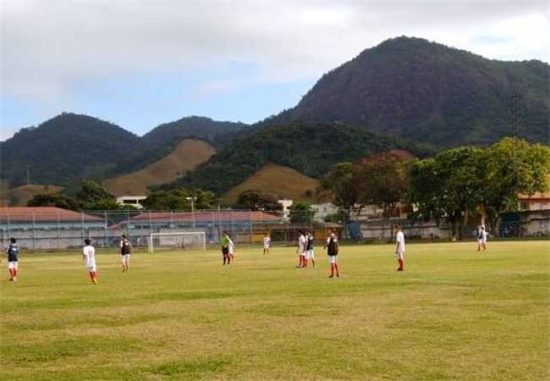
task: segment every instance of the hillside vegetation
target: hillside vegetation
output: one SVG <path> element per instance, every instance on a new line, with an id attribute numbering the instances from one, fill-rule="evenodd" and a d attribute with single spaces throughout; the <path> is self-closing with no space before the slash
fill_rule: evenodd
<path id="1" fill-rule="evenodd" d="M 6 194 L 7 197 L 7 201 L 10 206 L 25 206 L 29 200 L 33 198 L 36 194 L 43 194 L 56 193 L 60 192 L 63 188 L 59 186 L 51 185 L 46 185 L 31 184 L 27 185 L 24 185 L 8 190 Z"/>
<path id="2" fill-rule="evenodd" d="M 134 150 L 139 149 L 139 137 L 111 123 L 83 115 L 64 113 L 49 120 L 36 127 L 24 129 L 15 134 L 12 138 L 0 143 L 0 150 L 2 166 L 2 178 L 8 180 L 11 188 L 27 183 L 27 170 L 32 183 L 64 185 L 72 180 L 86 177 L 113 165 L 121 158 L 130 155 Z"/>
<path id="3" fill-rule="evenodd" d="M 370 131 L 428 143 L 440 148 L 467 144 L 486 145 L 497 141 L 506 136 L 518 136 L 533 142 L 549 143 L 550 111 L 550 65 L 539 61 L 510 62 L 490 60 L 474 54 L 417 38 L 400 37 L 388 40 L 373 48 L 364 51 L 354 59 L 324 75 L 295 107 L 267 121 L 266 124 L 281 124 L 294 121 L 313 122 L 343 122 L 362 126 Z"/>
<path id="4" fill-rule="evenodd" d="M 403 142 L 373 134 L 357 127 L 341 124 L 293 124 L 282 126 L 273 126 L 262 128 L 229 145 L 215 155 L 205 164 L 168 187 L 182 186 L 206 189 L 221 194 L 239 184 L 265 165 L 271 163 L 289 167 L 309 177 L 320 178 L 334 163 L 342 161 L 352 161 L 373 153 L 386 151 L 395 148 L 403 148 L 415 153 L 415 148 Z"/>
<path id="5" fill-rule="evenodd" d="M 262 191 L 268 193 L 273 193 L 282 198 L 287 198 L 298 201 L 314 201 L 314 197 L 320 181 L 304 175 L 291 168 L 272 164 L 268 164 L 256 172 L 244 181 L 231 189 L 224 194 L 221 199 L 222 203 L 229 205 L 234 204 L 241 193 L 248 190 L 253 190 Z"/>
<path id="6" fill-rule="evenodd" d="M 118 196 L 125 195 L 145 195 L 150 187 L 172 182 L 189 171 L 194 169 L 209 159 L 215 152 L 214 148 L 206 142 L 198 140 L 186 139 L 179 143 L 175 149 L 170 154 L 158 161 L 138 171 L 128 174 L 105 180 L 103 184 L 111 193 Z"/>

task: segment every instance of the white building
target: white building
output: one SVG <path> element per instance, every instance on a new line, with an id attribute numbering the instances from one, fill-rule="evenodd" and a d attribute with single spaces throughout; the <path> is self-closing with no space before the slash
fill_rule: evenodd
<path id="1" fill-rule="evenodd" d="M 121 196 L 116 199 L 117 203 L 121 205 L 129 205 L 134 207 L 137 209 L 143 209 L 143 207 L 140 202 L 147 198 L 146 196 L 134 196 L 124 195 L 126 196 Z"/>
<path id="2" fill-rule="evenodd" d="M 282 205 L 283 218 L 286 220 L 290 219 L 289 218 L 290 210 L 289 210 L 293 203 L 293 200 L 287 199 L 280 199 L 282 200 L 278 200 L 278 203 Z"/>
<path id="3" fill-rule="evenodd" d="M 325 202 L 327 203 L 316 204 L 312 204 L 311 207 L 315 212 L 313 219 L 315 221 L 320 222 L 324 222 L 326 217 L 330 215 L 333 215 L 339 212 L 339 207 L 329 202 Z"/>

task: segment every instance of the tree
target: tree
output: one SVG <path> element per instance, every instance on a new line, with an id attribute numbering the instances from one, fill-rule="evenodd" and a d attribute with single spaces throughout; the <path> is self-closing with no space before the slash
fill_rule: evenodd
<path id="1" fill-rule="evenodd" d="M 518 206 L 518 194 L 530 195 L 538 191 L 542 192 L 548 189 L 547 181 L 550 174 L 550 147 L 539 144 L 531 145 L 524 140 L 515 138 L 506 138 L 486 149 L 483 159 L 484 182 L 481 188 L 482 198 L 481 202 L 493 234 L 497 233 L 501 212 L 517 210 Z"/>
<path id="2" fill-rule="evenodd" d="M 482 150 L 474 147 L 461 147 L 441 152 L 433 158 L 415 161 L 410 170 L 411 187 L 408 196 L 410 201 L 416 204 L 418 209 L 418 215 L 425 220 L 434 219 L 438 222 L 443 218 L 451 224 L 451 235 L 454 239 L 458 234 L 458 239 L 462 239 L 462 228 L 470 214 L 474 213 L 481 200 L 482 195 L 483 171 Z"/>
<path id="3" fill-rule="evenodd" d="M 310 204 L 306 202 L 302 202 L 298 201 L 298 202 L 293 203 L 289 210 L 290 212 L 289 216 L 292 223 L 303 224 L 311 224 L 315 213 L 312 209 Z"/>
<path id="4" fill-rule="evenodd" d="M 238 198 L 234 206 L 235 208 L 257 210 L 264 210 L 273 211 L 282 209 L 282 205 L 278 202 L 278 198 L 276 194 L 264 192 L 256 190 L 248 190 L 239 194 Z"/>
<path id="5" fill-rule="evenodd" d="M 342 209 L 347 216 L 349 216 L 350 209 L 357 203 L 358 199 L 357 189 L 354 185 L 354 177 L 353 164 L 350 162 L 341 162 L 332 167 L 328 173 L 321 179 L 320 190 L 325 190 L 330 191 L 333 196 L 334 203 Z"/>
<path id="6" fill-rule="evenodd" d="M 191 202 L 190 197 L 194 198 L 193 203 L 194 210 L 207 209 L 212 209 L 218 205 L 218 198 L 214 193 L 198 189 L 192 190 L 184 188 L 178 188 L 171 190 L 155 190 L 150 193 L 146 199 L 141 202 L 144 208 L 151 210 L 191 210 Z"/>
<path id="7" fill-rule="evenodd" d="M 116 198 L 111 194 L 102 186 L 95 181 L 87 180 L 83 180 L 81 183 L 81 190 L 77 193 L 76 200 L 82 209 L 87 210 L 112 210 L 119 209 L 120 205 L 116 202 Z"/>
<path id="8" fill-rule="evenodd" d="M 65 209 L 74 210 L 80 210 L 80 207 L 77 201 L 72 198 L 60 193 L 43 193 L 36 195 L 28 201 L 27 206 L 53 206 Z"/>
<path id="9" fill-rule="evenodd" d="M 365 204 L 374 204 L 380 206 L 383 210 L 384 217 L 388 218 L 398 203 L 404 200 L 409 188 L 409 179 L 408 175 L 409 161 L 401 159 L 389 153 L 385 153 L 373 158 L 369 158 L 356 164 L 354 170 L 354 186 L 358 195 L 359 202 Z"/>

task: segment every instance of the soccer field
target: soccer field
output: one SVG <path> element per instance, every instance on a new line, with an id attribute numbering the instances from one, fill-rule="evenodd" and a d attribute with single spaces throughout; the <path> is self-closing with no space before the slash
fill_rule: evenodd
<path id="1" fill-rule="evenodd" d="M 6 257 L 2 257 L 1 304 L 1 380 L 318 380 L 322 379 L 359 380 L 541 380 L 550 378 L 550 247 L 548 241 L 523 242 L 490 242 L 488 252 L 476 253 L 474 243 L 409 244 L 407 248 L 405 273 L 397 273 L 393 245 L 341 246 L 339 260 L 343 278 L 329 280 L 327 257 L 317 248 L 318 269 L 294 269 L 297 259 L 294 248 L 276 248 L 267 256 L 263 256 L 261 247 L 238 250 L 235 264 L 222 266 L 219 252 L 134 253 L 129 273 L 121 273 L 115 253 L 100 252 L 98 256 L 99 285 L 90 283 L 79 253 L 21 255 L 19 282 L 7 282 Z"/>

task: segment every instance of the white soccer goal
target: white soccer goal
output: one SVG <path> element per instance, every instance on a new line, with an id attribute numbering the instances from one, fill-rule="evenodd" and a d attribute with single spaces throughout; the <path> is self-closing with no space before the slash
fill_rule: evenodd
<path id="1" fill-rule="evenodd" d="M 156 249 L 162 248 L 167 249 L 200 250 L 206 250 L 206 239 L 204 231 L 183 231 L 181 232 L 165 232 L 151 233 L 148 240 L 149 253 L 152 253 Z"/>

